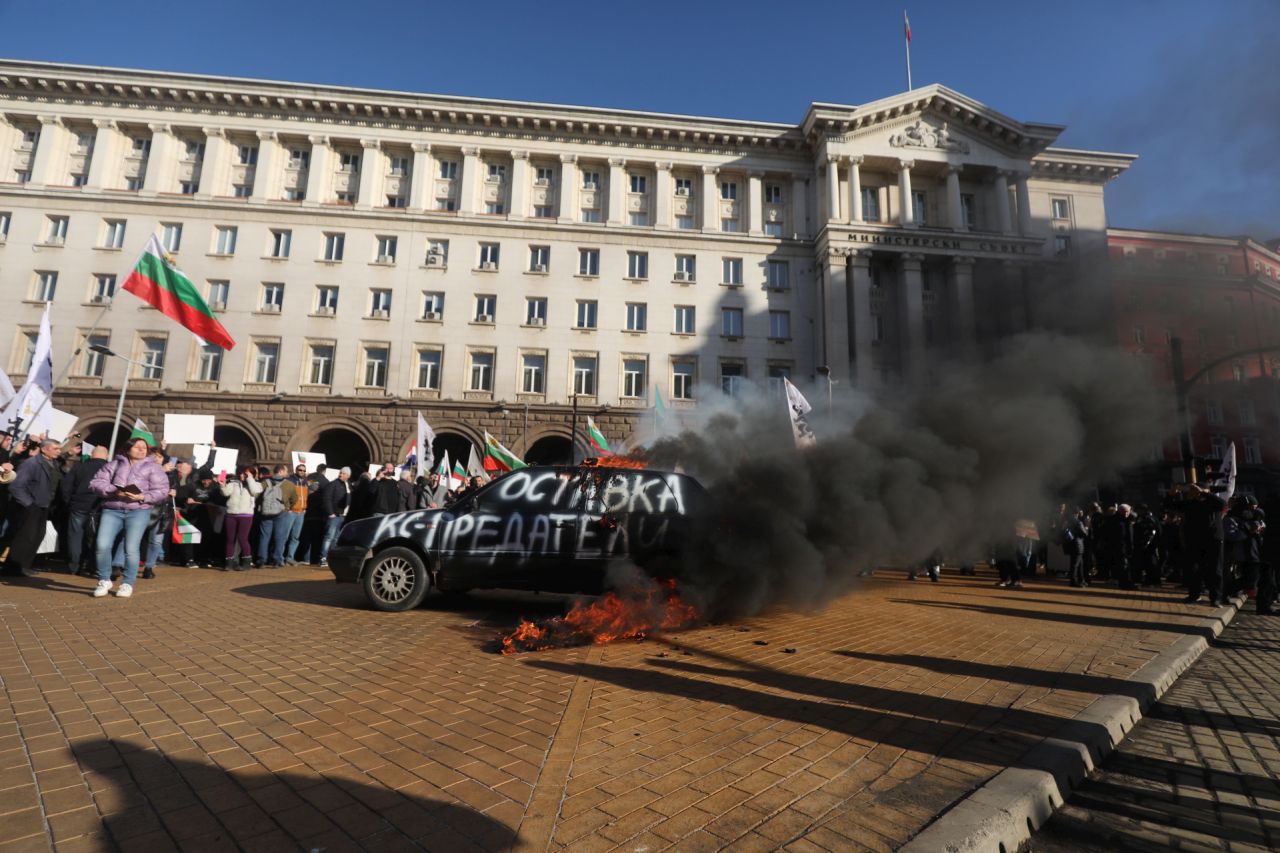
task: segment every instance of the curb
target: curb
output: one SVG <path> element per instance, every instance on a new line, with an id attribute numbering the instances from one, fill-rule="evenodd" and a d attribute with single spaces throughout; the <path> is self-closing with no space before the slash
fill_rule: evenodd
<path id="1" fill-rule="evenodd" d="M 1232 620 L 1244 602 L 1243 596 L 1238 596 L 1195 624 L 1196 633 L 1179 639 L 1126 680 L 1133 689 L 1100 697 L 1012 765 L 948 809 L 900 849 L 901 853 L 1013 853 L 1063 804 L 1071 792 L 1111 753 L 1155 701 L 1209 648 L 1209 640 L 1217 637 Z"/>

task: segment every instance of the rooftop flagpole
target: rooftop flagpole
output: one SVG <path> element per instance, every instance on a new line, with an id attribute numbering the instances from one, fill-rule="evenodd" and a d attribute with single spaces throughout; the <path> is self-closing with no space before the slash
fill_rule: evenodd
<path id="1" fill-rule="evenodd" d="M 906 10 L 904 8 L 904 37 L 908 91 L 913 88 L 912 83 L 910 44 L 912 37 L 912 33 L 911 28 Z"/>

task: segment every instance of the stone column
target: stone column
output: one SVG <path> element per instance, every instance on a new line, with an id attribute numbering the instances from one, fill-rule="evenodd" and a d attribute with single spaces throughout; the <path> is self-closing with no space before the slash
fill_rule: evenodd
<path id="1" fill-rule="evenodd" d="M 0 181 L 10 182 L 15 180 L 14 175 L 13 157 L 21 139 L 21 131 L 16 127 L 7 121 L 3 113 L 0 113 Z"/>
<path id="2" fill-rule="evenodd" d="M 952 320 L 951 324 L 952 336 L 956 351 L 966 358 L 973 358 L 977 352 L 977 332 L 973 282 L 973 274 L 975 259 L 971 257 L 958 256 L 952 258 L 950 273 Z"/>
<path id="3" fill-rule="evenodd" d="M 609 158 L 609 170 L 607 196 L 607 210 L 606 223 L 611 224 L 623 224 L 625 215 L 626 182 L 627 178 L 625 170 L 626 160 L 618 158 Z"/>
<path id="4" fill-rule="evenodd" d="M 910 382 L 917 383 L 924 379 L 926 364 L 924 327 L 922 254 L 906 254 L 901 257 L 900 266 L 902 286 L 900 337 L 902 344 L 901 352 L 905 361 L 904 374 Z"/>
<path id="5" fill-rule="evenodd" d="M 864 250 L 855 250 L 851 256 L 850 275 L 850 291 L 853 315 L 852 320 L 854 347 L 854 378 L 857 386 L 864 391 L 878 385 L 873 356 L 874 322 L 871 307 L 872 280 L 870 266 L 871 258 L 870 253 Z"/>
<path id="6" fill-rule="evenodd" d="M 312 147 L 307 177 L 304 203 L 309 206 L 317 206 L 330 200 L 333 172 L 333 152 L 329 137 L 321 135 L 308 136 Z"/>
<path id="7" fill-rule="evenodd" d="M 513 159 L 513 166 L 511 180 L 509 216 L 514 219 L 523 219 L 528 215 L 527 204 L 530 184 L 529 167 L 529 153 L 525 151 L 513 151 L 511 155 Z"/>
<path id="8" fill-rule="evenodd" d="M 841 249 L 828 249 L 822 298 L 822 358 L 831 372 L 831 378 L 836 381 L 848 381 L 850 361 L 848 279 L 847 258 Z"/>
<path id="9" fill-rule="evenodd" d="M 578 201 L 578 194 L 581 182 L 578 168 L 576 164 L 577 159 L 576 155 L 566 154 L 560 154 L 561 165 L 560 178 L 558 221 L 563 224 L 576 222 L 581 212 L 577 209 Z"/>
<path id="10" fill-rule="evenodd" d="M 200 173 L 197 198 L 208 199 L 220 196 L 225 197 L 231 195 L 229 184 L 230 158 L 230 146 L 223 129 L 215 127 L 207 127 L 203 129 L 206 137 L 205 144 L 205 153 Z"/>
<path id="11" fill-rule="evenodd" d="M 899 159 L 899 224 L 905 228 L 916 228 L 912 200 L 912 189 L 910 171 L 914 164 L 913 160 Z"/>
<path id="12" fill-rule="evenodd" d="M 57 116 L 38 116 L 42 126 L 31 168 L 31 185 L 66 186 L 70 184 L 69 176 L 66 172 L 67 156 L 71 133 Z"/>
<path id="13" fill-rule="evenodd" d="M 747 218 L 746 227 L 747 233 L 752 236 L 763 236 L 763 193 L 762 184 L 763 172 L 759 171 L 748 172 L 746 210 Z"/>
<path id="14" fill-rule="evenodd" d="M 831 224 L 839 222 L 841 217 L 841 210 L 839 194 L 839 181 L 838 166 L 839 158 L 835 155 L 827 155 L 826 180 L 827 223 Z"/>
<path id="15" fill-rule="evenodd" d="M 856 224 L 863 221 L 863 212 L 860 175 L 860 166 L 863 161 L 863 156 L 858 155 L 849 157 L 849 221 Z"/>
<path id="16" fill-rule="evenodd" d="M 656 162 L 655 167 L 654 212 L 654 226 L 659 229 L 670 229 L 672 225 L 672 205 L 673 193 L 672 162 Z"/>
<path id="17" fill-rule="evenodd" d="M 461 165 L 462 173 L 460 179 L 457 208 L 459 215 L 473 215 L 476 210 L 476 200 L 478 183 L 481 179 L 480 172 L 479 148 L 474 147 L 462 148 L 463 160 Z"/>
<path id="18" fill-rule="evenodd" d="M 719 232 L 718 214 L 719 210 L 717 178 L 719 171 L 717 167 L 709 166 L 702 166 L 702 173 L 703 177 L 700 195 L 698 200 L 703 232 Z"/>
<path id="19" fill-rule="evenodd" d="M 118 188 L 120 150 L 118 144 L 122 136 L 115 121 L 98 119 L 93 121 L 96 131 L 93 151 L 90 161 L 86 184 L 86 188 L 92 190 L 101 190 L 109 188 Z M 0 137 L 0 145 L 4 141 Z"/>
<path id="20" fill-rule="evenodd" d="M 1008 184 L 1007 180 L 1010 173 L 1004 170 L 998 170 L 995 175 L 993 187 L 997 225 L 997 230 L 1002 234 L 1010 234 L 1012 230 L 1011 216 L 1009 199 Z"/>
<path id="21" fill-rule="evenodd" d="M 802 177 L 795 177 L 792 182 L 790 212 L 791 210 L 791 231 L 800 238 L 807 238 L 809 234 L 806 183 Z"/>
<path id="22" fill-rule="evenodd" d="M 276 133 L 272 131 L 258 131 L 256 135 L 259 142 L 258 160 L 254 170 L 254 183 L 251 194 L 251 200 L 260 202 L 279 199 L 281 194 L 279 188 L 285 162 L 284 151 Z"/>
<path id="23" fill-rule="evenodd" d="M 964 231 L 968 230 L 964 217 L 960 191 L 959 176 L 962 167 L 955 165 L 948 165 L 946 169 L 946 181 L 948 224 L 953 230 Z"/>
<path id="24" fill-rule="evenodd" d="M 412 144 L 413 156 L 408 205 L 409 209 L 415 211 L 426 210 L 432 208 L 432 202 L 430 190 L 433 185 L 433 163 L 430 154 L 430 144 L 417 142 Z"/>
<path id="25" fill-rule="evenodd" d="M 1023 173 L 1018 173 L 1015 178 L 1015 188 L 1017 204 L 1018 232 L 1022 237 L 1032 236 L 1032 223 L 1028 182 L 1028 176 Z"/>
<path id="26" fill-rule="evenodd" d="M 385 201 L 382 197 L 385 174 L 387 169 L 386 158 L 378 139 L 361 139 L 362 152 L 356 205 L 357 209 L 366 210 L 385 206 Z"/>
<path id="27" fill-rule="evenodd" d="M 168 193 L 174 191 L 173 179 L 177 163 L 176 140 L 169 124 L 149 124 L 152 134 L 150 152 L 148 156 L 142 192 L 146 194 Z"/>

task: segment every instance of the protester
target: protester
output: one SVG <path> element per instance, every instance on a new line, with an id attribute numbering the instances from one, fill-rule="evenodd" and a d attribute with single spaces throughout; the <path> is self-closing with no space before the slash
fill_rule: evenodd
<path id="1" fill-rule="evenodd" d="M 263 486 L 259 502 L 258 544 L 256 566 L 284 566 L 284 546 L 289 534 L 285 517 L 286 505 L 284 494 L 284 486 L 289 467 L 279 463 L 269 478 L 260 484 Z"/>
<path id="2" fill-rule="evenodd" d="M 326 484 L 321 491 L 317 502 L 325 519 L 325 526 L 316 563 L 320 566 L 327 566 L 327 556 L 330 549 L 337 540 L 341 528 L 345 522 L 350 505 L 351 495 L 350 477 L 352 473 L 350 467 L 344 467 L 340 470 L 338 478 Z"/>
<path id="3" fill-rule="evenodd" d="M 1130 580 L 1137 584 L 1157 587 L 1161 584 L 1159 551 L 1161 531 L 1160 525 L 1151 511 L 1146 505 L 1139 505 L 1136 509 L 1133 524 L 1133 567 Z"/>
<path id="4" fill-rule="evenodd" d="M 1088 581 L 1085 563 L 1085 551 L 1089 536 L 1086 522 L 1087 516 L 1084 510 L 1077 510 L 1072 517 L 1063 522 L 1061 531 L 1062 545 L 1069 566 L 1068 573 L 1070 585 L 1074 587 L 1088 587 Z"/>
<path id="5" fill-rule="evenodd" d="M 225 475 L 219 478 L 219 490 L 226 501 L 225 536 L 225 562 L 222 567 L 222 571 L 243 570 L 250 567 L 252 551 L 249 536 L 253 520 L 256 497 L 264 490 L 256 480 L 253 469 L 247 466 L 241 469 L 236 479 L 227 481 Z"/>
<path id="6" fill-rule="evenodd" d="M 107 464 L 107 447 L 98 445 L 93 450 L 90 458 L 75 465 L 62 477 L 59 488 L 60 499 L 68 511 L 66 530 L 66 548 L 69 570 L 84 577 L 98 577 L 94 560 L 96 547 L 97 516 L 99 497 L 90 487 L 91 481 L 101 468 Z"/>
<path id="7" fill-rule="evenodd" d="M 193 463 L 191 459 L 182 459 L 176 465 L 175 476 L 171 478 L 171 494 L 173 503 L 176 508 L 175 512 L 180 512 L 187 521 L 194 524 L 188 516 L 194 491 L 198 483 Z M 172 543 L 169 548 L 173 558 L 169 563 L 192 568 L 196 567 L 194 546 L 186 543 Z"/>
<path id="8" fill-rule="evenodd" d="M 33 561 L 46 532 L 49 510 L 59 485 L 61 473 L 56 461 L 61 451 L 60 442 L 46 439 L 38 444 L 39 455 L 26 458 L 18 467 L 16 475 L 9 488 L 12 535 L 10 539 L 8 556 L 0 574 L 11 577 L 34 576 Z"/>
<path id="9" fill-rule="evenodd" d="M 1234 498 L 1227 516 L 1224 520 L 1224 541 L 1232 542 L 1232 561 L 1235 566 L 1238 578 L 1237 587 L 1256 600 L 1262 575 L 1264 538 L 1266 528 L 1264 511 L 1260 508 L 1252 495 L 1241 495 Z M 1228 523 L 1235 532 L 1234 536 L 1227 534 Z"/>
<path id="10" fill-rule="evenodd" d="M 369 508 L 372 515 L 384 515 L 394 513 L 400 510 L 401 495 L 397 482 L 393 465 L 387 462 L 378 473 L 376 479 L 369 482 L 368 488 L 372 499 Z"/>
<path id="11" fill-rule="evenodd" d="M 151 516 L 151 510 L 156 504 L 169 498 L 169 481 L 162 468 L 149 458 L 147 441 L 141 437 L 127 441 L 125 454 L 118 456 L 100 469 L 91 482 L 91 488 L 102 500 L 96 547 L 99 580 L 93 597 L 105 597 L 111 590 L 112 553 L 117 535 L 123 530 L 125 559 L 123 578 L 115 596 L 122 598 L 131 597 L 139 564 L 139 548 Z"/>
<path id="12" fill-rule="evenodd" d="M 1223 536 L 1222 513 L 1226 502 L 1221 496 L 1198 484 L 1179 484 L 1172 493 L 1172 506 L 1181 513 L 1183 520 L 1183 534 L 1188 563 L 1189 579 L 1187 603 L 1197 602 L 1203 593 L 1208 593 L 1210 606 L 1219 606 L 1223 598 Z"/>
<path id="13" fill-rule="evenodd" d="M 414 510 L 420 508 L 418 491 L 415 486 L 413 473 L 411 469 L 405 468 L 396 484 L 399 494 L 398 510 L 403 511 Z"/>
<path id="14" fill-rule="evenodd" d="M 280 536 L 280 526 L 284 527 L 283 561 L 284 565 L 297 565 L 295 555 L 297 551 L 303 528 L 309 494 L 306 480 L 307 468 L 304 463 L 295 467 L 294 475 L 286 478 L 282 484 L 282 493 L 285 505 L 285 511 L 277 525 L 277 536 Z"/>

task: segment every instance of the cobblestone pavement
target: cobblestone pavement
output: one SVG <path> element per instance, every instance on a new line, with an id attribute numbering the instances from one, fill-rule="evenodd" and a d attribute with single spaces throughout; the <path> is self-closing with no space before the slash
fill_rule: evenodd
<path id="1" fill-rule="evenodd" d="M 412 613 L 382 614 L 366 609 L 358 588 L 334 585 L 326 572 L 300 568 L 238 573 L 164 568 L 129 600 L 89 598 L 91 582 L 58 573 L 0 584 L 0 847 L 15 850 L 217 850 L 350 849 L 531 850 L 892 849 L 1103 693 L 1124 689 L 1121 680 L 1194 627 L 1206 608 L 1183 605 L 1174 593 L 1125 592 L 1033 581 L 1020 591 L 997 590 L 989 577 L 907 582 L 901 572 L 882 572 L 817 615 L 778 614 L 644 642 L 504 657 L 492 652 L 494 638 L 518 618 L 562 612 L 563 598 L 494 592 L 434 601 Z M 1238 736 L 1250 744 L 1269 728 L 1253 728 Z"/>
<path id="2" fill-rule="evenodd" d="M 1273 850 L 1280 846 L 1280 617 L 1258 616 L 1245 609 L 1192 668 L 1184 673 L 1088 782 L 1072 794 L 1065 806 L 1034 836 L 1028 847 L 1037 853 L 1128 850 Z"/>

